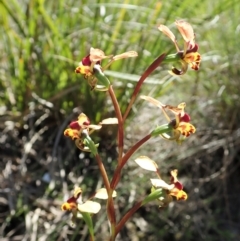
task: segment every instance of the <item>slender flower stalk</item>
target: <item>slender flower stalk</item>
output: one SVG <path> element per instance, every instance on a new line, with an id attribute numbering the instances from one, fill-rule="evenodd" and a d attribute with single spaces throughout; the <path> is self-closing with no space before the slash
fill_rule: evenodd
<path id="1" fill-rule="evenodd" d="M 123 157 L 120 164 L 119 163 L 115 170 L 113 176 L 111 183 L 111 187 L 112 189 L 116 189 L 116 187 L 120 179 L 121 175 L 121 171 L 124 166 L 128 160 L 133 154 L 138 149 L 146 142 L 151 138 L 151 134 L 149 134 L 147 135 L 139 141 L 133 146 L 129 149 L 129 150 Z"/>
<path id="2" fill-rule="evenodd" d="M 119 222 L 116 227 L 116 236 L 124 226 L 126 223 L 133 215 L 142 205 L 142 201 L 137 202 L 124 216 L 123 216 Z"/>
<path id="3" fill-rule="evenodd" d="M 123 121 L 122 114 L 120 109 L 119 104 L 116 98 L 112 85 L 110 85 L 108 91 L 112 100 L 112 101 L 115 111 L 116 116 L 118 120 L 118 164 L 120 164 L 122 159 L 123 150 L 124 142 L 124 138 Z"/>
<path id="4" fill-rule="evenodd" d="M 124 123 L 127 117 L 138 94 L 143 83 L 150 74 L 162 63 L 166 55 L 164 54 L 162 54 L 155 60 L 153 62 L 146 70 L 140 78 L 136 85 L 130 101 L 128 105 L 124 115 L 123 117 L 123 121 Z"/>
<path id="5" fill-rule="evenodd" d="M 98 165 L 100 171 L 104 182 L 104 184 L 106 188 L 108 196 L 107 207 L 107 213 L 108 219 L 110 223 L 111 229 L 111 234 L 113 238 L 115 235 L 116 218 L 115 213 L 113 197 L 112 195 L 114 190 L 112 189 L 111 189 L 107 174 L 105 168 L 99 155 L 98 153 L 96 156 L 96 158 Z"/>
<path id="6" fill-rule="evenodd" d="M 107 173 L 104 166 L 100 156 L 98 155 L 100 154 L 96 154 L 96 157 L 95 155 L 97 162 L 98 166 L 102 176 L 104 184 L 106 188 L 108 194 L 109 196 L 111 192 L 110 185 Z"/>

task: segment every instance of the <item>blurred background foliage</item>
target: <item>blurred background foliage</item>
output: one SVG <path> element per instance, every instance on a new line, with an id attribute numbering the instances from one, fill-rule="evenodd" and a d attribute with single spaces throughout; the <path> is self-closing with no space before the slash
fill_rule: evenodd
<path id="1" fill-rule="evenodd" d="M 86 1 L 20 0 L 0 0 L 0 157 L 0 240 L 50 240 L 88 240 L 87 228 L 80 219 L 75 229 L 70 226 L 70 217 L 60 210 L 61 203 L 69 196 L 74 185 L 82 185 L 86 199 L 95 189 L 103 186 L 96 162 L 89 155 L 76 150 L 72 142 L 63 136 L 63 129 L 81 112 L 86 113 L 94 123 L 114 114 L 110 99 L 106 94 L 91 91 L 85 80 L 80 76 L 75 74 L 74 70 L 81 58 L 87 55 L 91 46 L 102 49 L 108 54 L 118 54 L 128 50 L 136 50 L 139 54 L 138 58 L 118 61 L 106 72 L 113 84 L 122 109 L 124 110 L 137 80 L 150 63 L 163 52 L 174 52 L 174 44 L 156 29 L 159 24 L 164 24 L 170 27 L 179 39 L 179 45 L 183 44 L 174 24 L 175 19 L 185 19 L 193 25 L 202 58 L 200 70 L 196 72 L 189 70 L 187 74 L 181 77 L 170 76 L 167 71 L 172 66 L 166 63 L 160 67 L 147 79 L 142 88 L 141 93 L 158 99 L 163 103 L 176 105 L 184 100 L 187 104 L 187 111 L 191 114 L 192 122 L 197 127 L 197 133 L 181 145 L 156 138 L 149 141 L 135 156 L 147 155 L 158 163 L 163 176 L 167 181 L 169 170 L 174 167 L 179 169 L 179 178 L 184 184 L 189 197 L 187 201 L 172 203 L 167 209 L 159 210 L 156 202 L 141 208 L 133 217 L 119 235 L 118 240 L 130 241 L 146 240 L 150 241 L 169 240 L 180 240 L 231 241 L 240 240 L 240 194 L 240 126 L 239 75 L 240 4 L 238 0 L 198 1 L 183 0 L 153 1 L 132 0 L 116 1 L 90 0 Z M 150 191 L 149 173 L 138 169 L 132 158 L 125 167 L 120 185 L 118 186 L 116 204 L 118 218 L 130 208 L 134 202 Z M 159 110 L 138 99 L 134 106 L 126 126 L 126 149 L 146 134 L 155 126 L 164 122 Z M 116 165 L 116 154 L 115 143 L 116 129 L 105 127 L 93 138 L 99 141 L 101 153 L 109 175 Z M 109 229 L 104 210 L 94 217 L 96 233 L 96 240 L 105 240 Z"/>

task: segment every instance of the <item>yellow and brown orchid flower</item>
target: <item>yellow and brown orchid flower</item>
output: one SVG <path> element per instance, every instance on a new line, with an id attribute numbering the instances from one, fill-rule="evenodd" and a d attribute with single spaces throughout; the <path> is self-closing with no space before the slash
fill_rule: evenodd
<path id="1" fill-rule="evenodd" d="M 177 140 L 175 141 L 180 142 L 182 141 L 187 137 L 196 132 L 196 128 L 190 123 L 191 118 L 190 117 L 184 110 L 184 109 L 186 105 L 184 102 L 180 104 L 176 107 L 169 105 L 165 105 L 160 102 L 157 100 L 149 96 L 141 96 L 142 99 L 146 100 L 151 103 L 160 108 L 163 112 L 169 124 L 173 129 L 173 135 L 169 136 L 166 132 L 165 134 L 161 134 L 162 137 L 169 140 Z M 175 118 L 171 119 L 167 113 L 166 110 L 170 111 L 174 114 Z"/>
<path id="2" fill-rule="evenodd" d="M 168 204 L 172 199 L 171 197 L 175 197 L 177 201 L 178 200 L 186 200 L 188 196 L 187 195 L 185 191 L 183 191 L 183 186 L 179 181 L 177 178 L 178 171 L 176 169 L 171 171 L 171 177 L 170 184 L 167 183 L 163 180 L 159 178 L 160 179 L 151 179 L 151 182 L 154 188 L 162 188 L 166 190 L 167 190 L 168 197 L 166 197 L 166 199 L 167 203 L 164 204 Z"/>
<path id="3" fill-rule="evenodd" d="M 92 201 L 88 200 L 84 202 L 82 200 L 82 189 L 79 187 L 75 187 L 73 195 L 67 201 L 63 203 L 61 207 L 62 211 L 68 211 L 72 212 L 72 223 L 74 224 L 76 220 L 77 217 L 81 217 L 81 213 L 86 213 L 94 214 L 98 213 L 101 208 L 101 205 L 97 202 Z"/>
<path id="4" fill-rule="evenodd" d="M 183 103 L 181 103 L 176 107 L 168 105 L 163 105 L 162 109 L 165 115 L 169 121 L 169 125 L 171 125 L 174 129 L 174 134 L 172 138 L 178 142 L 180 143 L 187 137 L 196 132 L 196 128 L 190 123 L 191 118 L 190 118 L 189 114 L 184 111 L 186 105 L 183 101 Z M 175 119 L 170 120 L 165 110 L 170 110 L 175 115 Z M 163 134 L 162 136 L 168 139 L 169 138 L 168 136 Z"/>
<path id="5" fill-rule="evenodd" d="M 102 120 L 99 124 L 95 125 L 91 124 L 89 118 L 83 113 L 81 113 L 76 121 L 72 121 L 69 125 L 69 128 L 65 129 L 64 134 L 65 136 L 69 137 L 73 140 L 74 140 L 76 145 L 80 150 L 88 152 L 92 152 L 91 151 L 87 145 L 85 145 L 84 138 L 85 140 L 86 136 L 89 136 L 96 130 L 102 129 L 102 125 L 107 125 L 118 124 L 118 122 L 117 118 L 109 118 Z M 98 148 L 98 144 L 94 144 L 96 148 L 97 146 Z"/>
<path id="6" fill-rule="evenodd" d="M 182 66 L 181 70 L 177 69 L 178 68 L 173 67 L 171 72 L 169 73 L 176 75 L 182 75 L 187 72 L 188 66 L 189 65 L 194 70 L 198 70 L 200 65 L 201 57 L 201 55 L 197 52 L 198 50 L 198 46 L 195 42 L 195 35 L 192 26 L 187 22 L 183 20 L 176 20 L 175 23 L 178 29 L 184 40 L 184 46 L 183 50 L 180 49 L 177 42 L 175 35 L 172 32 L 168 27 L 164 25 L 161 25 L 157 28 L 162 32 L 168 37 L 169 37 L 176 47 L 177 53 L 179 55 L 181 64 Z"/>
<path id="7" fill-rule="evenodd" d="M 88 55 L 82 59 L 82 60 L 79 64 L 79 65 L 75 70 L 76 73 L 80 73 L 81 74 L 86 78 L 90 77 L 94 75 L 93 67 L 97 64 L 100 65 L 102 60 L 105 59 L 113 57 L 111 56 L 113 55 L 106 56 L 104 52 L 102 50 L 93 48 L 91 46 L 89 55 Z"/>
<path id="8" fill-rule="evenodd" d="M 103 126 L 99 125 L 91 125 L 90 122 L 89 118 L 83 113 L 82 113 L 78 116 L 78 120 L 77 121 L 73 121 L 69 124 L 69 128 L 68 128 L 64 131 L 64 135 L 69 137 L 73 139 L 71 140 L 74 140 L 76 145 L 80 150 L 85 151 L 90 151 L 89 148 L 86 147 L 84 143 L 84 141 L 82 137 L 82 132 L 85 130 L 87 133 L 89 135 L 96 130 L 102 129 L 100 128 Z"/>
<path id="9" fill-rule="evenodd" d="M 99 90 L 106 91 L 109 83 L 108 79 L 104 76 L 103 71 L 107 69 L 114 61 L 121 59 L 138 56 L 137 52 L 133 51 L 129 51 L 115 56 L 111 55 L 106 56 L 104 52 L 100 49 L 92 48 L 91 46 L 89 55 L 83 58 L 79 65 L 75 70 L 75 73 L 78 73 L 84 76 L 84 77 L 88 82 L 92 89 L 96 89 L 95 88 Z M 105 59 L 109 59 L 109 61 L 106 66 L 102 67 L 100 62 Z M 103 83 L 102 82 L 99 86 L 97 83 L 101 79 Z M 97 72 L 101 73 L 97 77 Z"/>
<path id="10" fill-rule="evenodd" d="M 185 200 L 187 199 L 187 195 L 186 192 L 183 191 L 183 186 L 179 181 L 177 178 L 178 172 L 178 171 L 179 170 L 175 169 L 170 172 L 171 174 L 171 184 L 175 185 L 174 186 L 174 188 L 170 190 L 169 191 L 169 195 L 173 196 L 174 197 L 178 200 Z"/>
<path id="11" fill-rule="evenodd" d="M 101 205 L 97 202 L 90 200 L 94 198 L 105 200 L 108 199 L 108 194 L 106 189 L 105 188 L 101 188 L 95 191 L 95 193 L 87 200 L 83 202 L 82 199 L 82 190 L 80 187 L 76 186 L 74 190 L 73 195 L 65 202 L 61 205 L 62 212 L 63 211 L 68 211 L 72 212 L 72 223 L 74 224 L 76 220 L 77 217 L 81 218 L 83 213 L 95 214 L 98 213 L 101 208 Z M 117 196 L 117 195 L 116 191 L 113 191 L 112 196 L 113 198 Z"/>
<path id="12" fill-rule="evenodd" d="M 77 209 L 78 202 L 78 198 L 79 200 L 81 199 L 82 189 L 80 187 L 76 187 L 74 191 L 73 196 L 70 197 L 66 202 L 62 204 L 61 209 L 64 211 L 72 211 L 76 209 Z"/>
<path id="13" fill-rule="evenodd" d="M 148 195 L 152 198 L 147 197 L 144 201 L 148 200 L 148 201 L 157 199 L 160 203 L 160 207 L 164 207 L 167 206 L 173 199 L 171 198 L 175 196 L 176 200 L 185 200 L 187 199 L 187 195 L 183 190 L 183 186 L 179 181 L 177 178 L 178 173 L 176 169 L 170 172 L 171 176 L 170 183 L 165 182 L 161 177 L 158 165 L 155 161 L 146 156 L 141 156 L 134 160 L 141 168 L 146 170 L 149 171 L 155 172 L 156 175 L 157 173 L 157 178 L 153 179 L 150 179 L 152 186 L 151 191 L 151 195 Z M 158 192 L 157 188 L 158 189 L 162 189 L 166 191 L 164 192 Z"/>

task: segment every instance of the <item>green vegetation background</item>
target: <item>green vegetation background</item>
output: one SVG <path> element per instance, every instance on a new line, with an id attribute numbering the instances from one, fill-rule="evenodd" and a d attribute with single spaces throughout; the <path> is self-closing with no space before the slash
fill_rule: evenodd
<path id="1" fill-rule="evenodd" d="M 183 44 L 173 23 L 177 19 L 185 19 L 193 25 L 202 58 L 200 70 L 196 72 L 189 70 L 187 74 L 181 77 L 170 77 L 167 71 L 171 66 L 166 64 L 158 68 L 147 80 L 142 89 L 143 94 L 152 96 L 167 104 L 176 105 L 184 100 L 187 104 L 187 111 L 191 114 L 192 122 L 197 127 L 197 133 L 180 146 L 159 138 L 152 140 L 139 150 L 136 155 L 147 155 L 158 163 L 163 176 L 167 178 L 168 170 L 173 167 L 179 168 L 179 178 L 184 184 L 189 197 L 187 201 L 173 203 L 165 210 L 158 210 L 157 203 L 153 203 L 139 210 L 128 223 L 117 240 L 175 241 L 180 240 L 231 241 L 240 240 L 240 194 L 240 152 L 239 76 L 240 0 L 198 1 L 183 0 L 153 1 L 132 0 L 114 1 L 14 0 L 0 0 L 0 189 L 0 239 L 5 241 L 9 240 L 50 240 L 88 240 L 87 229 L 81 219 L 75 228 L 70 227 L 70 216 L 60 211 L 60 205 L 69 195 L 75 184 L 81 185 L 87 198 L 96 188 L 102 187 L 102 181 L 95 162 L 90 156 L 76 150 L 72 142 L 63 136 L 63 131 L 71 120 L 75 118 L 82 111 L 88 115 L 94 123 L 113 115 L 113 109 L 107 95 L 91 91 L 85 80 L 73 72 L 78 63 L 88 52 L 91 46 L 102 49 L 108 54 L 118 54 L 128 50 L 136 50 L 139 54 L 138 58 L 119 61 L 113 64 L 107 74 L 112 82 L 123 111 L 139 77 L 152 61 L 163 52 L 175 52 L 173 44 L 156 29 L 159 24 L 166 24 L 179 38 L 179 44 Z M 149 192 L 151 175 L 143 170 L 139 170 L 132 158 L 124 170 L 122 182 L 117 191 L 116 207 L 118 217 L 125 213 L 137 199 Z M 137 99 L 126 127 L 127 132 L 126 149 L 155 126 L 164 122 L 159 110 Z M 115 136 L 116 129 L 103 129 L 95 139 L 99 141 L 101 152 L 109 175 L 116 164 Z M 97 240 L 106 240 L 108 225 L 103 207 L 102 212 L 94 217 Z"/>

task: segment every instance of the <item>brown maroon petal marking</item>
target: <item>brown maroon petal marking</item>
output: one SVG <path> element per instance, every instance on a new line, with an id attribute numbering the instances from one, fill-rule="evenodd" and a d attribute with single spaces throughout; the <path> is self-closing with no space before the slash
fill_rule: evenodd
<path id="1" fill-rule="evenodd" d="M 179 70 L 174 67 L 173 66 L 172 71 L 175 75 L 182 75 L 183 73 L 183 71 L 181 70 Z"/>
<path id="2" fill-rule="evenodd" d="M 174 183 L 175 187 L 180 190 L 184 189 L 183 188 L 183 185 L 178 181 Z"/>
<path id="3" fill-rule="evenodd" d="M 192 48 L 188 49 L 186 53 L 188 53 L 197 52 L 199 48 L 198 44 L 195 44 Z"/>
<path id="4" fill-rule="evenodd" d="M 71 122 L 69 126 L 70 126 L 71 129 L 80 130 L 81 128 L 81 127 L 77 121 L 73 121 L 75 122 Z"/>
<path id="5" fill-rule="evenodd" d="M 72 197 L 68 199 L 67 202 L 68 203 L 76 203 L 77 199 L 78 198 Z"/>
<path id="6" fill-rule="evenodd" d="M 184 116 L 180 117 L 180 121 L 183 122 L 190 122 L 191 118 L 190 117 L 187 113 L 184 113 Z"/>
<path id="7" fill-rule="evenodd" d="M 87 56 L 82 59 L 82 64 L 85 66 L 91 66 L 90 55 Z"/>

